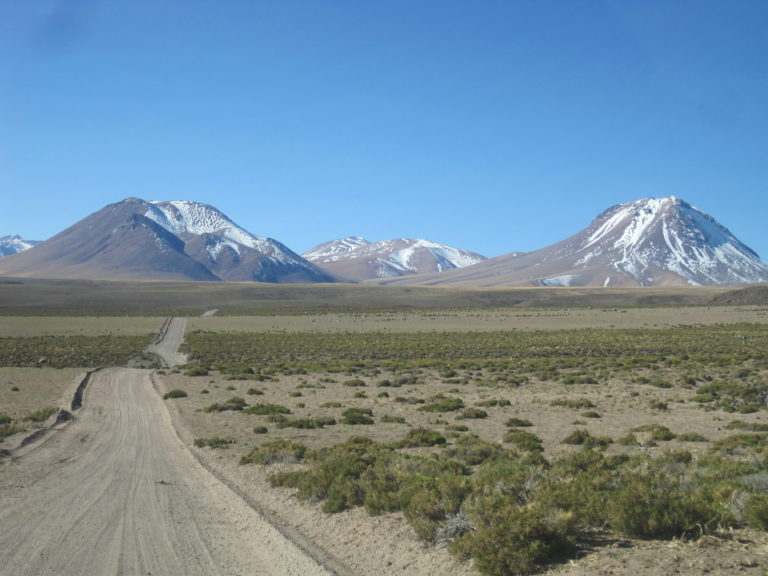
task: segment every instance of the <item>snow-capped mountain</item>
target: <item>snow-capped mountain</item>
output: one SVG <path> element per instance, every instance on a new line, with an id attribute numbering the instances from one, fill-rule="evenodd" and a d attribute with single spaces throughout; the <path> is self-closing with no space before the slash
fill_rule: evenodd
<path id="1" fill-rule="evenodd" d="M 28 249 L 39 243 L 39 241 L 29 240 L 24 239 L 18 235 L 10 235 L 6 236 L 0 237 L 0 257 L 8 256 Z"/>
<path id="2" fill-rule="evenodd" d="M 583 286 L 638 286 L 683 284 L 696 285 L 721 285 L 768 282 L 768 265 L 711 216 L 675 196 L 659 199 L 649 198 L 614 206 L 600 214 L 587 229 L 555 245 L 522 255 L 517 253 L 499 256 L 469 268 L 439 276 L 421 278 L 420 282 L 464 284 L 482 286 L 508 285 Z"/>
<path id="3" fill-rule="evenodd" d="M 355 281 L 359 281 L 377 278 L 387 278 L 457 269 L 484 261 L 485 257 L 481 255 L 428 240 L 404 238 L 380 241 L 372 243 L 358 236 L 326 242 L 306 252 L 302 256 L 319 266 L 333 275 Z"/>
<path id="4" fill-rule="evenodd" d="M 217 209 L 209 205 L 185 201 L 165 202 L 149 202 L 136 198 L 130 198 L 106 207 L 32 249 L 0 260 L 0 273 L 10 275 L 52 277 L 212 280 L 279 282 L 331 282 L 333 278 L 277 241 L 256 236 L 241 228 Z"/>

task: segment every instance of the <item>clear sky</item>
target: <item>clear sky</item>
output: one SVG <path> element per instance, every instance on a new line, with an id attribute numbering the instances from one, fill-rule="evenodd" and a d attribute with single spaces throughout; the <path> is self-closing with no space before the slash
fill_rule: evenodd
<path id="1" fill-rule="evenodd" d="M 422 237 L 493 256 L 545 247 L 586 227 L 597 214 L 612 205 L 642 198 L 676 195 L 709 213 L 768 260 L 768 3 L 764 0 L 560 0 L 0 0 L 0 233 L 44 240 L 107 204 L 132 196 L 153 200 L 193 200 L 212 204 L 252 233 L 276 238 L 299 253 L 329 239 L 361 234 L 371 241 L 397 237 Z"/>

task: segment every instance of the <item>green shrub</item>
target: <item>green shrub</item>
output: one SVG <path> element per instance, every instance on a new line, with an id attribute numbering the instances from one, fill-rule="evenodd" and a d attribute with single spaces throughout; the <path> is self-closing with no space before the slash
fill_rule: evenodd
<path id="1" fill-rule="evenodd" d="M 281 415 L 290 414 L 291 410 L 287 407 L 279 404 L 263 403 L 259 403 L 245 409 L 244 408 L 244 413 L 252 415 L 263 415 L 267 416 L 274 415 Z"/>
<path id="2" fill-rule="evenodd" d="M 248 405 L 242 397 L 232 397 L 221 404 L 215 403 L 207 407 L 202 411 L 206 412 L 240 411 L 242 411 Z"/>
<path id="3" fill-rule="evenodd" d="M 541 439 L 537 435 L 523 430 L 515 429 L 511 429 L 504 435 L 503 440 L 505 442 L 514 444 L 519 449 L 528 452 L 539 452 L 543 451 L 543 444 Z"/>
<path id="4" fill-rule="evenodd" d="M 379 418 L 380 422 L 387 423 L 392 423 L 405 424 L 406 422 L 405 417 L 401 416 L 389 415 L 385 415 Z"/>
<path id="5" fill-rule="evenodd" d="M 607 518 L 614 529 L 625 535 L 646 538 L 666 538 L 690 536 L 711 530 L 724 520 L 723 513 L 716 502 L 703 493 L 689 490 L 685 485 L 680 471 L 668 466 L 639 472 L 629 472 L 622 475 L 621 482 L 615 491 L 610 494 L 607 507 Z"/>
<path id="6" fill-rule="evenodd" d="M 478 403 L 478 406 L 485 407 L 506 407 L 511 406 L 511 401 L 504 399 L 490 399 L 488 400 L 482 401 Z"/>
<path id="7" fill-rule="evenodd" d="M 473 407 L 470 407 L 463 410 L 456 418 L 463 419 L 484 419 L 488 417 L 488 413 L 481 409 Z"/>
<path id="8" fill-rule="evenodd" d="M 739 420 L 734 420 L 726 425 L 725 428 L 729 430 L 739 430 L 757 432 L 768 432 L 768 424 L 754 423 L 749 423 Z"/>
<path id="9" fill-rule="evenodd" d="M 443 397 L 439 396 L 434 398 L 433 398 L 431 402 L 418 408 L 419 411 L 428 412 L 440 412 L 438 413 L 456 411 L 464 408 L 464 403 L 460 398 L 450 397 Z"/>
<path id="10" fill-rule="evenodd" d="M 10 436 L 19 432 L 23 432 L 24 428 L 19 427 L 11 423 L 0 424 L 0 441 L 3 441 L 5 438 Z"/>
<path id="11" fill-rule="evenodd" d="M 586 411 L 582 413 L 581 414 L 582 417 L 587 418 L 597 419 L 601 418 L 601 414 L 595 411 Z"/>
<path id="12" fill-rule="evenodd" d="M 654 399 L 649 402 L 649 408 L 653 410 L 665 411 L 668 410 L 668 405 L 666 402 L 659 400 Z"/>
<path id="13" fill-rule="evenodd" d="M 235 443 L 235 440 L 230 438 L 223 438 L 216 436 L 208 438 L 198 438 L 194 440 L 194 445 L 197 447 L 208 447 L 213 449 L 217 449 L 228 448 L 229 445 Z"/>
<path id="14" fill-rule="evenodd" d="M 551 406 L 560 407 L 564 407 L 573 409 L 596 408 L 595 404 L 587 398 L 572 399 L 568 398 L 569 399 L 559 399 L 553 400 L 550 404 Z"/>
<path id="15" fill-rule="evenodd" d="M 459 438 L 454 445 L 448 448 L 446 455 L 461 462 L 466 465 L 471 466 L 478 465 L 491 459 L 502 455 L 506 452 L 500 445 L 483 440 L 475 434 L 471 434 Z"/>
<path id="16" fill-rule="evenodd" d="M 0 413 L 0 425 L 10 424 L 12 420 L 8 414 L 4 413 Z"/>
<path id="17" fill-rule="evenodd" d="M 209 373 L 209 367 L 202 365 L 194 365 L 196 366 L 191 366 L 187 368 L 183 373 L 187 376 L 193 377 L 202 376 L 207 376 Z"/>
<path id="18" fill-rule="evenodd" d="M 26 416 L 21 420 L 25 421 L 29 421 L 38 423 L 46 421 L 49 417 L 58 412 L 59 409 L 55 407 L 48 407 L 36 411 Z"/>
<path id="19" fill-rule="evenodd" d="M 349 408 L 343 412 L 341 421 L 343 424 L 356 425 L 370 425 L 374 424 L 372 409 L 362 408 Z"/>
<path id="20" fill-rule="evenodd" d="M 684 433 L 677 435 L 677 440 L 687 442 L 708 442 L 709 440 L 701 434 L 694 432 L 689 433 Z"/>
<path id="21" fill-rule="evenodd" d="M 256 434 L 267 434 L 268 432 L 268 428 L 264 426 L 258 426 L 254 427 L 253 432 Z"/>
<path id="22" fill-rule="evenodd" d="M 288 428 L 307 429 L 312 429 L 323 428 L 326 426 L 331 426 L 336 424 L 336 420 L 331 417 L 316 417 L 314 418 L 309 418 L 287 419 L 277 423 L 277 427 L 280 429 Z"/>
<path id="23" fill-rule="evenodd" d="M 187 392 L 183 390 L 179 389 L 173 389 L 163 395 L 163 399 L 183 398 L 188 396 Z"/>
<path id="24" fill-rule="evenodd" d="M 416 474 L 405 483 L 400 491 L 400 506 L 406 518 L 419 538 L 427 542 L 433 542 L 438 529 L 449 517 L 458 513 L 470 489 L 468 479 L 450 474 L 432 475 Z"/>
<path id="25" fill-rule="evenodd" d="M 752 494 L 745 504 L 743 514 L 748 525 L 753 528 L 765 531 L 768 531 L 768 494 Z"/>
<path id="26" fill-rule="evenodd" d="M 260 464 L 267 465 L 279 462 L 287 462 L 291 463 L 303 461 L 308 449 L 303 444 L 294 442 L 289 440 L 276 440 L 268 442 L 254 448 L 246 455 L 241 458 L 240 464 Z"/>
<path id="27" fill-rule="evenodd" d="M 593 436 L 589 431 L 582 429 L 576 429 L 561 442 L 564 444 L 577 445 L 581 445 L 588 448 L 598 447 L 605 448 L 613 442 L 610 437 L 602 436 Z"/>
<path id="28" fill-rule="evenodd" d="M 431 446 L 442 445 L 446 443 L 446 438 L 436 431 L 421 427 L 410 429 L 404 438 L 397 444 L 401 447 L 427 447 Z"/>
<path id="29" fill-rule="evenodd" d="M 249 395 L 263 395 L 265 391 L 255 388 L 252 387 L 248 389 L 246 393 Z"/>
<path id="30" fill-rule="evenodd" d="M 533 426 L 532 422 L 526 419 L 516 418 L 518 417 L 514 417 L 507 420 L 504 426 L 511 427 L 529 427 Z"/>
<path id="31" fill-rule="evenodd" d="M 465 534 L 452 544 L 451 549 L 461 557 L 471 557 L 479 571 L 490 576 L 506 576 L 518 574 L 529 574 L 540 569 L 547 564 L 572 554 L 575 548 L 575 529 L 570 516 L 534 507 L 521 507 L 509 496 L 485 496 L 477 500 L 471 508 L 469 516 L 476 529 Z"/>
<path id="32" fill-rule="evenodd" d="M 358 378 L 354 378 L 356 379 L 352 379 L 344 381 L 343 384 L 344 386 L 355 387 L 365 387 L 366 383 L 362 380 Z"/>

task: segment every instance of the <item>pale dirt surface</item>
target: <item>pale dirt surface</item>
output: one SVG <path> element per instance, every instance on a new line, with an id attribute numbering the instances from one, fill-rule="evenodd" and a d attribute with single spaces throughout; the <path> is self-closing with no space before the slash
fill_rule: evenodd
<path id="1" fill-rule="evenodd" d="M 8 414 L 13 420 L 19 420 L 33 412 L 51 406 L 66 407 L 66 400 L 71 400 L 71 395 L 67 396 L 66 392 L 70 389 L 75 381 L 79 381 L 85 373 L 84 369 L 76 368 L 55 369 L 51 368 L 14 368 L 2 367 L 0 371 L 0 413 Z"/>
<path id="2" fill-rule="evenodd" d="M 162 326 L 160 334 L 156 340 L 152 344 L 148 346 L 147 351 L 160 357 L 164 366 L 171 367 L 186 363 L 186 355 L 177 351 L 183 341 L 186 325 L 186 318 L 180 317 L 169 318 Z"/>
<path id="3" fill-rule="evenodd" d="M 184 446 L 172 428 L 170 417 L 153 387 L 147 371 L 114 368 L 96 373 L 88 389 L 85 404 L 76 421 L 21 459 L 6 463 L 0 471 L 0 574 L 17 575 L 147 574 L 254 575 L 300 574 L 306 576 L 328 573 L 294 546 L 219 481 L 202 468 Z"/>
<path id="4" fill-rule="evenodd" d="M 200 330 L 216 332 L 307 331 L 331 332 L 352 331 L 413 332 L 521 330 L 551 330 L 593 328 L 654 328 L 684 325 L 708 325 L 744 322 L 768 324 L 768 308 L 761 306 L 692 307 L 675 308 L 672 314 L 670 308 L 601 308 L 503 309 L 499 310 L 487 309 L 396 312 L 338 313 L 319 314 L 246 316 L 204 316 L 189 319 L 188 330 Z"/>

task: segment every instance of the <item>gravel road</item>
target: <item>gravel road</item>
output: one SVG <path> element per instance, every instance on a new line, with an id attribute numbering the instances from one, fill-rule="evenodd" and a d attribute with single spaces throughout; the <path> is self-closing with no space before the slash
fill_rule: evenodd
<path id="1" fill-rule="evenodd" d="M 85 402 L 75 421 L 36 449 L 0 469 L 0 574 L 10 576 L 107 574 L 114 575 L 295 575 L 308 576 L 329 574 L 281 534 L 199 464 L 180 441 L 161 398 L 153 388 L 149 371 L 113 367 L 95 374 L 87 390 Z M 176 334 L 179 328 L 172 323 L 169 332 Z"/>
<path id="2" fill-rule="evenodd" d="M 174 317 L 168 319 L 162 326 L 158 339 L 147 348 L 148 352 L 155 354 L 160 357 L 166 367 L 172 367 L 186 363 L 187 359 L 185 355 L 177 351 L 183 341 L 186 324 L 186 318 L 180 317 Z"/>

